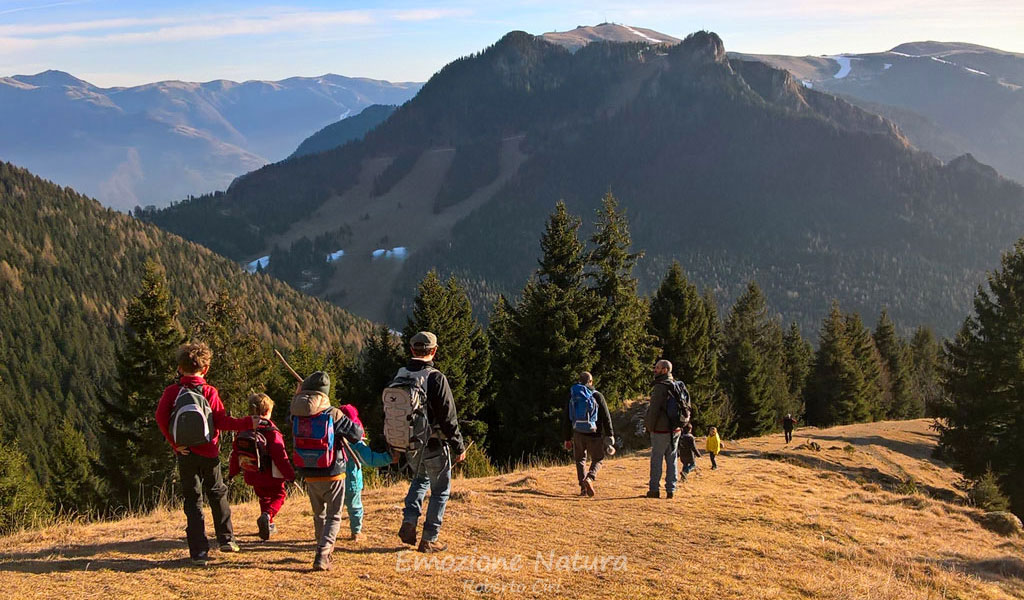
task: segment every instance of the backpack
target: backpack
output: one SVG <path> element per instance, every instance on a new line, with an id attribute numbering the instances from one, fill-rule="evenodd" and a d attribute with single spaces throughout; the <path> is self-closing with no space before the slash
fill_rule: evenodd
<path id="1" fill-rule="evenodd" d="M 435 434 L 429 418 L 426 394 L 427 379 L 436 369 L 425 367 L 417 371 L 410 371 L 403 366 L 392 381 L 383 391 L 382 398 L 384 413 L 384 434 L 389 447 L 400 452 L 414 452 L 426 446 L 430 438 Z"/>
<path id="2" fill-rule="evenodd" d="M 244 471 L 253 473 L 270 470 L 272 464 L 267 445 L 267 439 L 262 431 L 274 429 L 274 427 L 261 427 L 240 432 L 235 436 L 232 453 L 237 457 L 239 468 Z"/>
<path id="3" fill-rule="evenodd" d="M 211 407 L 200 386 L 191 386 L 181 385 L 171 413 L 170 422 L 171 435 L 176 446 L 182 447 L 199 446 L 211 442 L 216 434 Z"/>
<path id="4" fill-rule="evenodd" d="M 688 390 L 684 382 L 680 380 L 674 380 L 662 383 L 670 389 L 666 403 L 666 410 L 669 422 L 669 426 L 674 430 L 683 426 L 690 422 L 692 407 Z"/>
<path id="5" fill-rule="evenodd" d="M 584 433 L 593 433 L 597 432 L 598 410 L 598 404 L 594 397 L 594 392 L 587 386 L 580 384 L 574 384 L 570 389 L 569 412 L 569 418 L 573 425 L 574 431 Z"/>
<path id="6" fill-rule="evenodd" d="M 329 408 L 313 416 L 292 416 L 293 447 L 294 445 L 293 460 L 296 467 L 303 468 L 331 468 L 335 461 L 335 430 L 334 411 Z"/>

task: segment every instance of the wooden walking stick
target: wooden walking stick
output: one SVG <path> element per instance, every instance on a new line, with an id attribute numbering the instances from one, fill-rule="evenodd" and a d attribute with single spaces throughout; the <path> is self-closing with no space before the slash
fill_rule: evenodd
<path id="1" fill-rule="evenodd" d="M 280 352 L 276 349 L 274 349 L 274 353 L 283 365 L 300 384 L 303 380 L 303 377 L 294 370 Z M 359 467 L 362 468 L 365 464 L 359 454 L 354 451 L 347 439 L 341 436 L 341 440 L 348 454 L 353 457 Z"/>

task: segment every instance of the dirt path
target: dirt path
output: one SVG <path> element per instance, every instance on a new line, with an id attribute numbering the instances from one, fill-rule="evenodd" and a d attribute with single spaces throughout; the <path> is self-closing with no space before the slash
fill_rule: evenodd
<path id="1" fill-rule="evenodd" d="M 925 420 L 822 430 L 801 429 L 787 450 L 781 435 L 726 443 L 719 470 L 711 472 L 705 459 L 672 501 L 644 499 L 648 458 L 642 454 L 610 460 L 599 475 L 596 498 L 578 498 L 572 466 L 540 468 L 484 479 L 456 480 L 442 535 L 451 545 L 449 552 L 422 563 L 423 555 L 407 552 L 396 536 L 404 487 L 366 490 L 365 542 L 339 541 L 334 572 L 310 573 L 313 550 L 310 510 L 303 496 L 291 497 L 278 518 L 279 536 L 266 544 L 256 540 L 255 504 L 236 505 L 234 521 L 244 551 L 234 555 L 220 555 L 206 568 L 190 567 L 183 539 L 184 518 L 177 510 L 113 523 L 59 527 L 0 539 L 0 587 L 14 597 L 268 598 L 503 597 L 664 598 L 917 598 L 1007 598 L 1024 596 L 1024 540 L 999 537 L 975 524 L 973 510 L 921 494 L 894 493 L 885 482 L 905 471 L 938 490 L 951 490 L 957 475 L 922 458 L 934 443 Z M 809 439 L 819 442 L 823 450 L 794 449 Z M 879 480 L 853 475 L 863 469 L 876 470 Z M 885 461 L 873 454 L 881 447 Z"/>

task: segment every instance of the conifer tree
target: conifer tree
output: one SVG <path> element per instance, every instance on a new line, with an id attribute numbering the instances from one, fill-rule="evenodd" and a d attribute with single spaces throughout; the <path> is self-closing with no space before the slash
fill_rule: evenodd
<path id="1" fill-rule="evenodd" d="M 806 404 L 805 419 L 808 425 L 825 426 L 851 423 L 866 420 L 871 414 L 862 394 L 864 387 L 863 373 L 854 355 L 847 333 L 847 326 L 838 304 L 834 302 L 828 316 L 823 322 L 819 340 L 819 345 L 805 397 Z"/>
<path id="2" fill-rule="evenodd" d="M 718 332 L 718 319 L 713 302 L 699 295 L 696 286 L 688 281 L 679 264 L 673 263 L 651 301 L 650 307 L 649 326 L 663 357 L 673 363 L 675 377 L 686 382 L 696 409 L 695 424 L 700 431 L 709 426 L 716 426 L 722 436 L 733 434 L 733 416 L 728 409 L 719 384 L 717 336 Z"/>
<path id="3" fill-rule="evenodd" d="M 350 403 L 356 406 L 372 442 L 376 433 L 379 437 L 383 429 L 383 415 L 381 407 L 381 392 L 395 376 L 399 368 L 405 364 L 405 353 L 401 347 L 399 339 L 383 324 L 367 340 L 358 358 L 345 369 L 345 374 L 339 384 L 341 388 L 339 394 L 344 403 Z"/>
<path id="4" fill-rule="evenodd" d="M 862 418 L 858 412 L 850 422 L 885 419 L 887 412 L 887 399 L 890 394 L 890 386 L 881 356 L 868 329 L 857 313 L 849 313 L 844 317 L 847 338 L 851 345 L 851 350 L 861 371 L 863 385 L 859 398 L 868 411 Z"/>
<path id="5" fill-rule="evenodd" d="M 438 337 L 438 348 L 434 366 L 446 374 L 457 406 L 464 435 L 482 443 L 488 427 L 481 419 L 484 400 L 483 391 L 488 384 L 490 369 L 490 356 L 486 335 L 473 316 L 470 302 L 465 290 L 452 276 L 444 285 L 435 270 L 430 270 L 419 285 L 412 313 L 403 332 L 403 346 L 408 347 L 412 337 L 419 331 L 430 331 Z"/>
<path id="6" fill-rule="evenodd" d="M 739 435 L 757 436 L 771 431 L 777 423 L 777 412 L 786 406 L 788 399 L 788 387 L 783 360 L 781 327 L 777 321 L 769 316 L 763 295 L 758 285 L 753 280 L 731 309 L 724 329 L 723 383 L 736 415 Z"/>
<path id="7" fill-rule="evenodd" d="M 940 434 L 940 447 L 945 458 L 972 479 L 979 479 L 990 466 L 1010 499 L 1013 511 L 1019 515 L 1024 513 L 1024 365 L 1024 353 L 1024 238 L 1002 257 L 1001 267 L 988 275 L 987 286 L 979 288 L 975 295 L 973 315 L 968 316 L 954 340 L 947 342 L 943 372 L 945 398 L 936 407 L 937 424 Z"/>
<path id="8" fill-rule="evenodd" d="M 543 253 L 538 271 L 525 286 L 519 304 L 503 318 L 507 348 L 499 355 L 502 360 L 495 365 L 497 395 L 494 401 L 500 424 L 502 458 L 532 454 L 539 451 L 556 449 L 560 442 L 560 423 L 568 397 L 568 389 L 582 370 L 591 370 L 599 358 L 595 345 L 596 334 L 604 323 L 599 300 L 584 284 L 585 254 L 578 235 L 581 220 L 570 215 L 564 204 L 560 201 L 550 217 L 540 243 Z"/>
<path id="9" fill-rule="evenodd" d="M 941 395 L 941 386 L 939 381 L 941 361 L 941 349 L 931 329 L 920 325 L 915 331 L 910 343 L 910 351 L 912 366 L 912 391 L 915 403 L 923 412 L 923 416 L 934 416 L 934 407 L 938 405 Z"/>
<path id="10" fill-rule="evenodd" d="M 131 504 L 134 508 L 148 506 L 173 475 L 175 464 L 171 450 L 155 422 L 155 408 L 164 388 L 174 380 L 176 371 L 175 352 L 185 338 L 177 318 L 177 309 L 172 302 L 162 267 L 152 262 L 146 262 L 139 293 L 129 304 L 125 316 L 124 340 L 117 358 L 118 383 L 116 394 L 101 399 L 104 409 L 101 419 L 103 442 L 100 447 L 104 478 L 110 487 L 109 503 L 114 507 Z"/>
<path id="11" fill-rule="evenodd" d="M 210 370 L 207 377 L 208 383 L 216 387 L 227 411 L 233 418 L 248 415 L 247 397 L 254 391 L 262 391 L 269 380 L 274 363 L 271 350 L 246 324 L 245 316 L 239 304 L 228 290 L 222 288 L 216 298 L 207 303 L 204 314 L 191 325 L 192 338 L 207 343 L 213 353 Z"/>
<path id="12" fill-rule="evenodd" d="M 813 349 L 811 345 L 801 334 L 799 326 L 796 322 L 792 322 L 785 334 L 783 340 L 784 353 L 790 403 L 795 408 L 788 413 L 799 414 L 803 412 L 801 408 L 804 402 L 804 392 L 813 362 Z"/>
<path id="13" fill-rule="evenodd" d="M 594 366 L 595 381 L 612 408 L 623 400 L 641 393 L 647 382 L 649 368 L 656 355 L 654 338 L 647 331 L 647 307 L 637 292 L 638 283 L 632 272 L 642 253 L 630 253 L 631 242 L 626 215 L 618 210 L 618 202 L 609 191 L 602 199 L 602 206 L 597 212 L 598 218 L 596 230 L 591 239 L 594 247 L 589 256 L 594 291 L 602 303 L 601 309 L 607 318 L 597 334 L 596 350 L 602 359 Z"/>
<path id="14" fill-rule="evenodd" d="M 883 364 L 888 374 L 889 386 L 885 419 L 903 419 L 916 418 L 923 415 L 923 405 L 919 404 L 913 393 L 912 368 L 912 361 L 908 345 L 896 334 L 894 324 L 884 309 L 880 316 L 873 335 L 876 346 L 883 360 Z"/>
<path id="15" fill-rule="evenodd" d="M 0 441 L 0 535 L 5 535 L 44 522 L 52 516 L 52 511 L 43 491 L 32 472 L 27 459 L 16 442 L 6 443 Z"/>
<path id="16" fill-rule="evenodd" d="M 95 459 L 87 448 L 84 436 L 74 425 L 66 415 L 57 431 L 53 433 L 54 454 L 50 480 L 47 491 L 51 502 L 59 513 L 84 514 L 98 507 L 100 499 L 100 485 L 92 470 Z"/>

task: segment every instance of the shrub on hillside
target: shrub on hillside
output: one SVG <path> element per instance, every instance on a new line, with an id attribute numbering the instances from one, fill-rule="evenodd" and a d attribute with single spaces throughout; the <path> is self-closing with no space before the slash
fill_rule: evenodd
<path id="1" fill-rule="evenodd" d="M 0 536 L 35 525 L 52 517 L 52 511 L 43 491 L 29 467 L 26 457 L 19 449 L 16 443 L 8 444 L 0 444 Z"/>
<path id="2" fill-rule="evenodd" d="M 493 465 L 485 451 L 475 444 L 466 449 L 466 458 L 459 468 L 460 474 L 466 478 L 472 478 L 493 476 L 498 474 L 497 470 Z"/>
<path id="3" fill-rule="evenodd" d="M 999 484 L 998 479 L 990 468 L 978 480 L 974 481 L 969 490 L 969 497 L 972 504 L 977 507 L 987 512 L 1003 511 L 1007 511 L 1009 507 L 1009 499 L 1002 491 Z"/>

